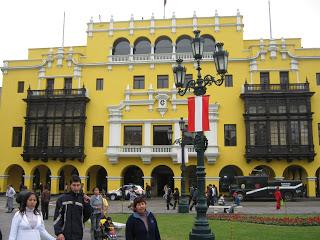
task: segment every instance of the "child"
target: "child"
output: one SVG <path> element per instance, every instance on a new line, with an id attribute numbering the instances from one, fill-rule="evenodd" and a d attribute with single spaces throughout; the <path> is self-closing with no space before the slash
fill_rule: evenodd
<path id="1" fill-rule="evenodd" d="M 112 240 L 113 239 L 117 239 L 117 237 L 114 224 L 113 223 L 111 217 L 107 217 L 103 216 L 100 221 L 100 229 L 95 236 L 97 240 L 98 239 L 108 239 Z"/>

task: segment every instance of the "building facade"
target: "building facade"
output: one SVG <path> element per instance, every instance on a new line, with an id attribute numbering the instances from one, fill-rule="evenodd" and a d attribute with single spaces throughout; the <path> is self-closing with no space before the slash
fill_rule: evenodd
<path id="1" fill-rule="evenodd" d="M 314 197 L 319 190 L 320 163 L 319 148 L 320 115 L 319 102 L 320 71 L 317 67 L 320 63 L 320 49 L 301 48 L 301 39 L 268 39 L 244 40 L 242 17 L 238 11 L 235 16 L 220 16 L 206 17 L 176 18 L 174 14 L 170 19 L 133 20 L 133 15 L 129 21 L 88 22 L 87 45 L 81 46 L 29 49 L 27 60 L 5 61 L 1 69 L 3 73 L 3 85 L 0 109 L 0 192 L 4 192 L 7 184 L 12 184 L 17 189 L 21 183 L 30 188 L 49 183 L 53 195 L 63 191 L 72 174 L 78 174 L 82 179 L 85 191 L 90 192 L 96 185 L 107 190 L 118 188 L 123 184 L 134 183 L 144 186 L 147 182 L 151 185 L 153 195 L 161 195 L 164 183 L 180 188 L 180 146 L 171 144 L 167 132 L 173 130 L 173 140 L 181 137 L 179 125 L 180 116 L 187 120 L 187 99 L 192 93 L 180 98 L 174 85 L 172 68 L 178 58 L 182 58 L 187 69 L 186 79 L 196 79 L 196 71 L 191 49 L 192 31 L 199 29 L 205 41 L 202 68 L 204 74 L 215 74 L 213 51 L 216 42 L 222 42 L 229 53 L 228 73 L 222 86 L 208 87 L 210 128 L 206 135 L 209 140 L 205 163 L 207 184 L 214 184 L 226 192 L 235 175 L 266 174 L 272 179 L 301 179 L 306 186 L 308 195 Z M 196 183 L 196 155 L 191 140 L 188 146 L 187 187 Z"/>

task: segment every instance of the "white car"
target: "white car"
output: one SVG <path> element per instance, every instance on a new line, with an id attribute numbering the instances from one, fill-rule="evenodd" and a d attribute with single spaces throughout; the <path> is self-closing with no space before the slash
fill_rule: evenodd
<path id="1" fill-rule="evenodd" d="M 131 184 L 127 184 L 129 185 L 124 185 L 120 188 L 116 190 L 109 191 L 107 194 L 110 200 L 115 201 L 113 200 L 121 199 L 122 197 L 122 192 L 124 189 L 125 199 L 127 200 L 129 199 L 128 194 L 131 189 L 134 189 L 134 192 L 139 196 L 143 195 L 146 193 L 140 185 Z"/>

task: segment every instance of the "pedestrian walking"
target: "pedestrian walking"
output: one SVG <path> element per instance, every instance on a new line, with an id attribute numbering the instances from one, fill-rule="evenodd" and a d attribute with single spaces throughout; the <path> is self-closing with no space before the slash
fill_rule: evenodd
<path id="1" fill-rule="evenodd" d="M 174 189 L 173 198 L 174 201 L 173 210 L 175 210 L 176 206 L 179 201 L 180 193 L 179 194 L 179 189 L 177 188 Z"/>
<path id="2" fill-rule="evenodd" d="M 146 210 L 147 206 L 146 200 L 142 197 L 137 197 L 134 201 L 133 206 L 134 214 L 130 215 L 126 223 L 126 240 L 161 240 L 160 234 L 155 216 L 150 212 Z"/>
<path id="3" fill-rule="evenodd" d="M 169 210 L 169 206 L 172 206 L 173 208 L 173 204 L 171 203 L 172 197 L 172 190 L 168 185 L 166 197 L 166 202 L 167 210 Z"/>
<path id="4" fill-rule="evenodd" d="M 147 182 L 146 185 L 146 189 L 145 187 L 146 191 L 146 196 L 149 200 L 151 197 L 151 187 Z"/>
<path id="5" fill-rule="evenodd" d="M 95 187 L 93 190 L 94 194 L 95 195 L 91 196 L 90 201 L 91 207 L 93 208 L 93 212 L 90 219 L 91 219 L 91 240 L 95 240 L 95 232 L 99 227 L 100 220 L 103 213 L 103 198 L 100 193 L 100 191 L 98 187 Z"/>
<path id="6" fill-rule="evenodd" d="M 167 199 L 168 187 L 168 186 L 169 185 L 165 184 L 163 189 L 164 193 L 163 198 L 166 199 Z"/>
<path id="7" fill-rule="evenodd" d="M 207 206 L 209 207 L 210 205 L 214 205 L 214 192 L 213 194 L 214 188 L 213 190 L 212 184 L 209 184 L 207 187 Z"/>
<path id="8" fill-rule="evenodd" d="M 49 204 L 51 197 L 50 191 L 49 191 L 47 186 L 45 186 L 47 185 L 43 186 L 43 189 L 41 195 L 41 209 L 42 215 L 44 220 L 48 220 L 49 210 Z"/>
<path id="9" fill-rule="evenodd" d="M 198 199 L 198 190 L 195 186 L 194 191 L 192 197 L 192 202 L 190 206 L 189 210 L 192 211 L 194 205 L 195 206 L 196 206 Z"/>
<path id="10" fill-rule="evenodd" d="M 57 200 L 56 205 L 54 217 L 54 231 L 57 236 L 57 240 L 82 240 L 83 236 L 83 228 L 84 224 L 90 217 L 93 210 L 90 204 L 90 199 L 86 194 L 80 193 L 81 187 L 81 181 L 80 177 L 76 175 L 72 175 L 70 183 L 70 192 L 62 194 Z"/>
<path id="11" fill-rule="evenodd" d="M 13 187 L 11 186 L 13 185 L 9 185 L 7 186 L 6 197 L 7 197 L 6 206 L 7 209 L 6 213 L 11 213 L 13 210 L 14 209 L 13 204 L 14 197 L 16 193 Z"/>
<path id="12" fill-rule="evenodd" d="M 190 188 L 189 203 L 190 206 L 192 199 L 194 191 L 194 187 L 192 186 Z"/>
<path id="13" fill-rule="evenodd" d="M 15 214 L 12 220 L 10 231 L 9 240 L 55 240 L 56 238 L 52 236 L 46 231 L 42 216 L 38 208 L 39 204 L 39 200 L 36 194 L 31 192 L 28 192 L 22 202 L 21 208 Z"/>
<path id="14" fill-rule="evenodd" d="M 277 185 L 274 195 L 276 202 L 276 209 L 279 210 L 280 210 L 281 206 L 281 204 L 282 196 L 278 186 Z"/>

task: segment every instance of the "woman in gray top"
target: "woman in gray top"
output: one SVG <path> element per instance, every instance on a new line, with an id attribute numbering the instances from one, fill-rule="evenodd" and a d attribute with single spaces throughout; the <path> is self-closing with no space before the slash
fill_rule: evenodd
<path id="1" fill-rule="evenodd" d="M 94 211 L 93 212 L 91 216 L 91 240 L 95 240 L 96 239 L 94 235 L 95 230 L 98 228 L 99 228 L 99 224 L 101 217 L 101 216 L 103 213 L 103 199 L 100 193 L 100 191 L 98 187 L 95 187 L 93 191 L 95 195 L 91 196 L 90 203 Z"/>

